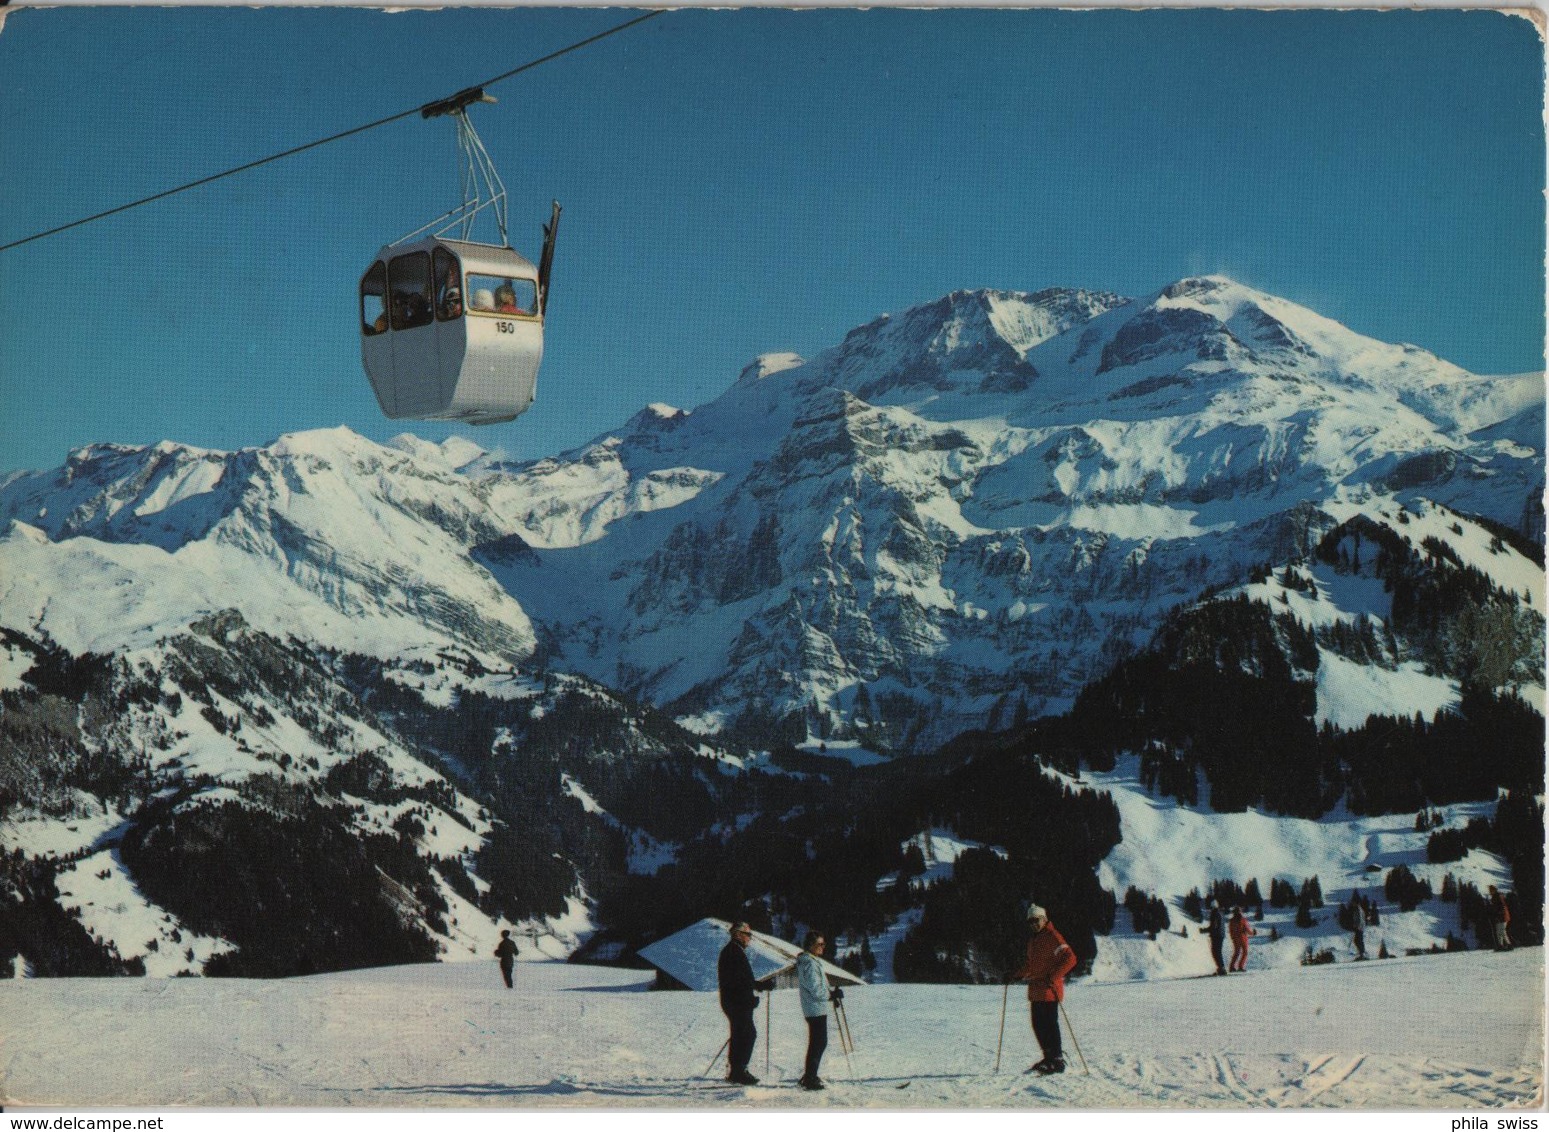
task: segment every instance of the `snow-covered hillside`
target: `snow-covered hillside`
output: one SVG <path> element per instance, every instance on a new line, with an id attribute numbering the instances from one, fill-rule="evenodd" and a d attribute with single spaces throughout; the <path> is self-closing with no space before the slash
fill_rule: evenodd
<path id="1" fill-rule="evenodd" d="M 775 991 L 756 1018 L 762 1034 L 751 1064 L 760 1086 L 723 1088 L 724 1061 L 704 1077 L 727 1032 L 713 992 L 651 992 L 641 972 L 553 963 L 519 963 L 513 993 L 501 987 L 494 963 L 390 968 L 288 980 L 41 980 L 0 982 L 0 1015 L 10 1023 L 2 1101 L 16 1105 L 383 1108 L 834 1109 L 1354 1109 L 1483 1111 L 1540 1104 L 1543 1084 L 1543 952 L 1535 950 L 1410 958 L 1215 979 L 1071 984 L 1067 997 L 1066 1074 L 1046 1079 L 1022 1072 L 1038 1056 L 1018 987 L 1010 988 L 999 1071 L 995 1071 L 1003 994 L 999 986 L 887 986 L 853 989 L 845 999 L 855 1053 L 847 1060 L 835 1036 L 822 1065 L 827 1091 L 813 1094 L 796 1087 L 806 1035 L 794 991 Z"/>
<path id="2" fill-rule="evenodd" d="M 1122 908 L 1112 933 L 1099 938 L 1090 977 L 1093 982 L 1186 978 L 1207 974 L 1214 968 L 1202 922 L 1184 909 L 1184 896 L 1192 890 L 1205 896 L 1216 879 L 1244 885 L 1254 879 L 1266 895 L 1274 878 L 1298 887 L 1316 877 L 1325 901 L 1308 927 L 1296 925 L 1296 906 L 1265 906 L 1263 919 L 1253 918 L 1249 965 L 1253 971 L 1301 968 L 1309 950 L 1343 964 L 1357 958 L 1350 931 L 1338 923 L 1337 908 L 1356 894 L 1372 902 L 1382 919 L 1365 929 L 1367 954 L 1374 957 L 1384 948 L 1394 956 L 1441 946 L 1449 935 L 1460 941 L 1477 942 L 1456 901 L 1428 900 L 1405 913 L 1383 892 L 1386 874 L 1401 864 L 1441 894 L 1450 875 L 1454 885 L 1511 888 L 1511 870 L 1496 854 L 1475 848 L 1458 861 L 1433 863 L 1426 859 L 1427 830 L 1416 830 L 1413 814 L 1362 816 L 1337 811 L 1314 821 L 1255 812 L 1217 813 L 1207 805 L 1186 807 L 1144 789 L 1135 757 L 1127 757 L 1113 773 L 1085 772 L 1079 780 L 1051 770 L 1048 775 L 1071 785 L 1100 790 L 1116 800 L 1123 839 L 1097 869 L 1101 885 L 1121 899 L 1131 887 L 1161 896 L 1169 911 L 1170 927 L 1155 936 L 1134 929 Z M 948 877 L 967 844 L 942 828 L 921 832 L 905 844 L 920 849 L 925 869 L 917 882 L 926 885 Z M 893 950 L 921 915 L 913 908 L 868 943 L 878 962 L 867 978 L 875 984 L 894 983 Z M 1441 825 L 1458 828 L 1494 812 L 1493 803 L 1461 803 L 1436 808 Z M 836 939 L 836 954 L 855 948 L 856 940 Z M 897 873 L 879 878 L 879 888 L 896 884 Z"/>
<path id="3" fill-rule="evenodd" d="M 1266 908 L 1264 920 L 1254 920 L 1249 963 L 1254 970 L 1300 967 L 1308 950 L 1332 952 L 1339 963 L 1355 958 L 1350 932 L 1338 926 L 1334 910 L 1354 893 L 1372 900 L 1383 912 L 1379 925 L 1365 926 L 1367 954 L 1375 956 L 1382 947 L 1395 956 L 1414 948 L 1428 950 L 1450 934 L 1463 941 L 1472 927 L 1459 918 L 1457 904 L 1431 899 L 1410 912 L 1400 912 L 1382 893 L 1388 871 L 1403 864 L 1439 893 L 1448 874 L 1484 892 L 1491 883 L 1510 888 L 1510 870 L 1496 855 L 1475 849 L 1461 861 L 1437 865 L 1426 862 L 1426 833 L 1415 831 L 1414 814 L 1363 817 L 1337 812 L 1316 820 L 1277 817 L 1258 812 L 1216 813 L 1208 807 L 1181 807 L 1147 793 L 1140 785 L 1133 758 L 1113 774 L 1086 774 L 1087 785 L 1108 791 L 1118 803 L 1125 838 L 1098 870 L 1102 884 L 1121 897 L 1131 887 L 1165 895 L 1173 924 L 1154 940 L 1128 929 L 1122 910 L 1119 930 L 1101 942 L 1092 974 L 1096 980 L 1190 976 L 1209 973 L 1212 964 L 1202 926 L 1184 914 L 1182 897 L 1192 889 L 1204 895 L 1216 878 L 1244 884 L 1255 878 L 1266 895 L 1272 878 L 1283 878 L 1299 888 L 1307 878 L 1317 878 L 1326 903 L 1309 928 L 1295 926 L 1296 907 Z M 1488 803 L 1465 803 L 1440 809 L 1444 821 L 1459 827 L 1494 810 Z"/>

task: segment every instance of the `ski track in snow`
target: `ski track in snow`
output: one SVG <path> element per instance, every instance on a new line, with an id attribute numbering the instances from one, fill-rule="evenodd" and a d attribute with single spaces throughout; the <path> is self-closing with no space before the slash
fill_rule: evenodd
<path id="1" fill-rule="evenodd" d="M 1065 1007 L 1066 1074 L 1045 1078 L 1024 1072 L 1037 1054 L 1020 989 L 1007 1006 L 999 1072 L 994 1071 L 1002 994 L 997 986 L 884 985 L 857 989 L 845 998 L 856 1048 L 847 1060 L 833 1024 L 823 1070 L 830 1089 L 816 1095 L 795 1087 L 806 1039 L 794 992 L 774 991 L 772 1015 L 756 1014 L 761 1036 L 751 1067 L 767 1083 L 746 1088 L 724 1086 L 719 1048 L 727 1032 L 713 992 L 649 992 L 642 972 L 537 961 L 520 964 L 516 992 L 505 992 L 491 963 L 377 969 L 275 981 L 207 979 L 35 979 L 0 982 L 0 1046 L 6 1053 L 1 1097 L 6 1105 L 417 1107 L 775 1108 L 1182 1109 L 1439 1109 L 1516 1107 L 1541 1103 L 1543 1076 L 1543 952 L 1475 952 L 1258 972 L 1234 980 L 1073 981 Z"/>

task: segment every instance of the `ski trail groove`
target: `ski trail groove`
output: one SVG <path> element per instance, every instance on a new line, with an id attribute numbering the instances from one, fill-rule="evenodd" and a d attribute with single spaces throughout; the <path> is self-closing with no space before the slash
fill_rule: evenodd
<path id="1" fill-rule="evenodd" d="M 1324 1055 L 1317 1060 L 1309 1062 L 1300 1072 L 1289 1075 L 1289 1080 L 1271 1097 L 1266 1097 L 1267 1102 L 1276 1107 L 1280 1107 L 1289 1104 L 1294 1105 L 1302 1103 L 1306 1098 L 1305 1090 L 1309 1081 L 1313 1079 L 1321 1070 L 1333 1060 L 1333 1055 Z"/>
<path id="2" fill-rule="evenodd" d="M 1306 1097 L 1304 1103 L 1310 1103 L 1321 1098 L 1327 1093 L 1344 1085 L 1358 1072 L 1366 1060 L 1365 1055 L 1358 1055 L 1339 1072 L 1326 1075 L 1326 1079 L 1315 1081 L 1316 1086 Z M 1333 1062 L 1333 1056 L 1328 1056 L 1307 1076 L 1311 1080 Z"/>
<path id="3" fill-rule="evenodd" d="M 1257 1106 L 1261 1101 L 1261 1097 L 1242 1082 L 1228 1055 L 1223 1053 L 1210 1054 L 1215 1071 L 1215 1080 L 1234 1098 L 1245 1104 Z"/>

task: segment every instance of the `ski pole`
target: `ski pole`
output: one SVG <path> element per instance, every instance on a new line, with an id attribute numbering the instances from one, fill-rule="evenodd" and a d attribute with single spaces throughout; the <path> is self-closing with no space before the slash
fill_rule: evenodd
<path id="1" fill-rule="evenodd" d="M 1073 1027 L 1070 1022 L 1068 1012 L 1065 1008 L 1062 999 L 1060 1002 L 1060 1010 L 1065 1019 L 1066 1028 L 1070 1033 L 1072 1042 L 1075 1047 L 1082 1064 L 1084 1073 L 1089 1076 L 1090 1072 L 1082 1052 Z"/>
<path id="2" fill-rule="evenodd" d="M 772 992 L 765 996 L 766 1014 L 766 1030 L 765 1035 L 766 1057 L 766 1078 L 769 1074 L 772 1042 L 771 1013 Z"/>
<path id="3" fill-rule="evenodd" d="M 854 1043 L 848 1039 L 848 1024 L 844 1006 L 842 1001 L 836 1001 L 834 1005 L 836 1009 L 836 1020 L 838 1021 L 841 1041 L 841 1047 L 845 1054 L 848 1069 L 851 1080 L 855 1079 L 853 1064 L 850 1055 Z"/>
<path id="4" fill-rule="evenodd" d="M 728 1037 L 714 1056 L 704 1072 L 701 1076 L 703 1078 L 707 1077 L 724 1052 L 725 1052 L 729 1045 L 730 1038 Z"/>
<path id="5" fill-rule="evenodd" d="M 1002 1052 L 1007 1005 L 1009 994 L 1009 981 L 1004 984 L 1002 1009 L 1000 1017 L 1000 1032 L 997 1044 L 997 1051 L 994 1072 L 998 1073 Z"/>

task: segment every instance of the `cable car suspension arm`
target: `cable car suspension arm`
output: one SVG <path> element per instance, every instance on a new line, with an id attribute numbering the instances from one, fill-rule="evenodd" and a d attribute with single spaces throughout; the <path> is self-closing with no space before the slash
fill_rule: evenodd
<path id="1" fill-rule="evenodd" d="M 466 240 L 470 237 L 473 222 L 478 212 L 487 207 L 492 207 L 502 246 L 509 246 L 507 218 L 506 189 L 480 138 L 471 123 L 465 109 L 455 111 L 458 131 L 458 141 L 462 156 L 461 184 L 464 214 L 460 218 L 461 229 L 460 238 Z M 493 98 L 484 95 L 483 100 L 493 102 Z"/>
<path id="2" fill-rule="evenodd" d="M 486 208 L 492 208 L 499 234 L 500 246 L 509 246 L 506 189 L 487 151 L 467 115 L 467 107 L 475 103 L 496 103 L 496 99 L 486 94 L 482 87 L 470 87 L 448 98 L 429 103 L 419 109 L 425 119 L 447 115 L 455 117 L 460 158 L 460 204 L 428 223 L 394 241 L 391 246 L 401 245 L 430 230 L 439 238 L 455 227 L 460 228 L 458 238 L 466 241 L 471 237 L 473 224 L 478 214 Z"/>

